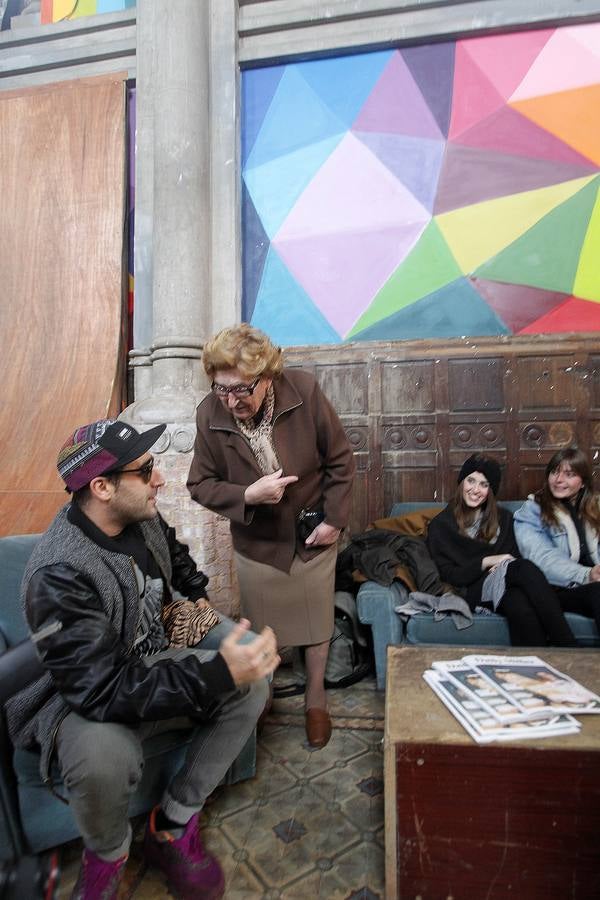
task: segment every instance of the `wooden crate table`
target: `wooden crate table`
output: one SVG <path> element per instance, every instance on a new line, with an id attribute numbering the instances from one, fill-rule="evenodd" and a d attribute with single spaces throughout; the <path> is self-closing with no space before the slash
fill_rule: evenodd
<path id="1" fill-rule="evenodd" d="M 469 653 L 490 654 L 490 648 L 435 647 L 389 647 L 388 652 L 385 724 L 385 799 L 386 897 L 407 900 L 565 900 L 598 900 L 600 896 L 600 714 L 579 716 L 582 727 L 578 735 L 480 745 L 470 737 L 421 677 L 434 659 L 457 659 Z M 597 650 L 510 650 L 510 655 L 536 655 L 600 695 L 600 655 Z"/>

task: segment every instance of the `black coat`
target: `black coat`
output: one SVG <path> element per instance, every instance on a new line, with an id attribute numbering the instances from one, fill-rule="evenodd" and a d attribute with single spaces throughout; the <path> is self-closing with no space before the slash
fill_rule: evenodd
<path id="1" fill-rule="evenodd" d="M 441 583 L 437 567 L 431 557 L 428 549 L 422 538 L 404 535 L 395 531 L 383 529 L 373 529 L 365 533 L 353 536 L 352 541 L 339 555 L 336 567 L 336 588 L 341 589 L 354 570 L 358 570 L 370 580 L 382 585 L 390 586 L 396 576 L 397 566 L 406 566 L 413 578 L 418 590 L 437 595 L 441 595 L 447 587 Z"/>
<path id="2" fill-rule="evenodd" d="M 472 610 L 480 603 L 482 586 L 488 570 L 482 570 L 482 560 L 487 556 L 499 554 L 511 554 L 516 558 L 520 557 L 514 534 L 512 513 L 504 508 L 498 506 L 499 526 L 500 530 L 497 539 L 491 542 L 471 538 L 459 532 L 456 520 L 449 505 L 431 521 L 428 528 L 427 541 L 431 556 L 437 565 L 441 578 L 451 584 L 459 594 L 465 598 Z"/>

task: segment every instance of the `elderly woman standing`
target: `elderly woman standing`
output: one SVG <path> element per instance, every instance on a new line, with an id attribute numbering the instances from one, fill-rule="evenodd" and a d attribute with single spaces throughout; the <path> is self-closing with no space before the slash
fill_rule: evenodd
<path id="1" fill-rule="evenodd" d="M 280 646 L 304 646 L 306 667 L 305 721 L 308 740 L 313 747 L 324 747 L 332 733 L 323 678 L 333 629 L 333 596 L 338 537 L 349 519 L 354 464 L 352 451 L 340 421 L 312 375 L 300 369 L 283 370 L 282 349 L 275 347 L 264 333 L 246 324 L 221 331 L 204 346 L 203 363 L 213 388 L 197 408 L 197 437 L 187 485 L 194 500 L 229 519 L 243 612 L 258 630 L 268 623 L 274 630 Z M 299 534 L 299 519 L 309 510 L 314 525 L 307 536 Z"/>
<path id="2" fill-rule="evenodd" d="M 579 448 L 567 447 L 555 453 L 546 467 L 543 487 L 515 513 L 515 534 L 521 554 L 538 565 L 555 588 L 563 610 L 594 618 L 600 632 L 600 495 L 594 490 L 592 470 L 586 455 Z"/>

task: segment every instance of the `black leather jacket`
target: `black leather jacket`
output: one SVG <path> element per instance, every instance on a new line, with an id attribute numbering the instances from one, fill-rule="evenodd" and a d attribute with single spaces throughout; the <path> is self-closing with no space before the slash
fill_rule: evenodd
<path id="1" fill-rule="evenodd" d="M 141 721 L 186 716 L 203 718 L 214 713 L 223 694 L 236 689 L 228 668 L 220 653 L 204 663 L 191 653 L 184 660 L 164 659 L 150 665 L 132 652 L 140 612 L 139 589 L 132 560 L 124 554 L 108 551 L 90 535 L 90 531 L 76 514 L 74 523 L 62 510 L 34 552 L 25 599 L 26 615 L 33 633 L 54 624 L 54 631 L 36 644 L 46 671 L 45 677 L 12 699 L 8 725 L 18 746 L 39 745 L 47 762 L 58 724 L 70 709 L 91 720 L 121 722 L 134 725 Z M 144 539 L 165 577 L 166 586 L 194 599 L 203 596 L 208 579 L 198 571 L 185 545 L 176 540 L 175 532 L 160 518 L 141 524 Z M 76 560 L 86 554 L 86 564 L 76 568 Z M 57 542 L 69 547 L 55 550 Z"/>

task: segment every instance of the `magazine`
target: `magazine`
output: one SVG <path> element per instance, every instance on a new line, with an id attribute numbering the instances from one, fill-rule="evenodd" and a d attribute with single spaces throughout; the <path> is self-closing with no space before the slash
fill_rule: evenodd
<path id="1" fill-rule="evenodd" d="M 581 724 L 568 714 L 553 715 L 519 722 L 501 724 L 482 707 L 470 692 L 466 690 L 442 671 L 438 670 L 427 670 L 423 676 L 425 680 L 474 740 L 479 743 L 538 738 L 559 735 L 577 733 Z"/>
<path id="2" fill-rule="evenodd" d="M 600 697 L 576 681 L 536 656 L 525 656 L 517 657 L 494 655 L 466 655 L 463 660 L 495 686 L 523 712 L 533 715 L 541 713 L 571 713 L 575 714 L 600 713 Z"/>
<path id="3" fill-rule="evenodd" d="M 446 676 L 459 687 L 493 718 L 495 724 L 516 722 L 528 719 L 530 715 L 529 711 L 524 711 L 515 701 L 484 675 L 473 667 L 466 659 L 446 661 L 436 661 L 432 663 L 432 668 Z M 545 714 L 543 710 L 539 714 Z"/>

